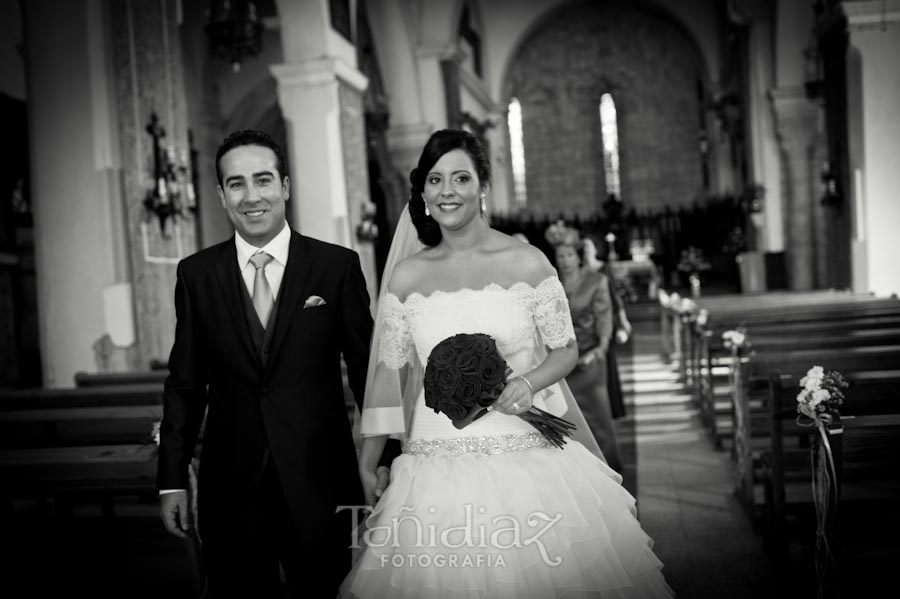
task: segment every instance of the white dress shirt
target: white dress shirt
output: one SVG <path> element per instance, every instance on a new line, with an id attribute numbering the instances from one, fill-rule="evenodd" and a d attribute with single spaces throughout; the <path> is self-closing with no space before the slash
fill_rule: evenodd
<path id="1" fill-rule="evenodd" d="M 249 261 L 251 256 L 261 250 L 274 258 L 263 269 L 273 295 L 273 299 L 277 298 L 284 274 L 288 257 L 291 231 L 285 220 L 283 227 L 279 233 L 263 247 L 257 248 L 242 238 L 239 233 L 235 232 L 235 242 L 238 266 L 249 294 L 252 298 L 255 273 L 255 266 Z M 159 491 L 160 495 L 181 491 L 185 489 L 164 489 Z"/>
<path id="2" fill-rule="evenodd" d="M 251 256 L 260 251 L 264 252 L 272 256 L 273 260 L 264 267 L 264 272 L 273 295 L 273 300 L 277 298 L 287 263 L 290 239 L 290 229 L 285 221 L 282 229 L 273 239 L 264 246 L 259 248 L 252 245 L 241 237 L 239 233 L 235 233 L 235 242 L 237 253 L 237 262 L 249 295 L 253 297 L 253 288 L 255 273 L 255 267 L 249 261 Z"/>

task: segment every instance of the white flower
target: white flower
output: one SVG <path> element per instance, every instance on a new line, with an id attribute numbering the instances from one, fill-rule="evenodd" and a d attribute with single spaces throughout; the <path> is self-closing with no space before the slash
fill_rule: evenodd
<path id="1" fill-rule="evenodd" d="M 815 366 L 807 372 L 807 377 L 814 379 L 820 383 L 824 378 L 824 371 L 823 367 L 819 366 Z"/>
<path id="2" fill-rule="evenodd" d="M 813 406 L 815 406 L 822 402 L 829 400 L 831 396 L 829 391 L 825 389 L 819 389 L 812 392 L 812 399 L 809 403 Z"/>
<path id="3" fill-rule="evenodd" d="M 739 347 L 743 346 L 746 340 L 745 334 L 735 330 L 728 330 L 723 333 L 722 337 L 725 345 L 729 347 L 733 345 Z"/>
<path id="4" fill-rule="evenodd" d="M 809 403 L 809 399 L 810 393 L 807 389 L 803 389 L 797 394 L 797 399 L 798 403 L 805 403 L 803 404 Z"/>
<path id="5" fill-rule="evenodd" d="M 697 319 L 697 323 L 701 326 L 705 326 L 707 323 L 709 314 L 707 309 L 701 309 L 699 313 Z"/>
<path id="6" fill-rule="evenodd" d="M 666 292 L 662 290 L 658 290 L 658 299 L 662 307 L 666 308 L 671 306 L 671 297 Z"/>
<path id="7" fill-rule="evenodd" d="M 806 375 L 800 381 L 800 385 L 809 390 L 814 391 L 820 388 L 824 378 L 824 369 L 820 366 L 815 366 L 808 371 Z"/>
<path id="8" fill-rule="evenodd" d="M 161 421 L 157 421 L 153 423 L 151 432 L 151 436 L 156 445 L 160 445 L 160 429 Z"/>
<path id="9" fill-rule="evenodd" d="M 693 311 L 697 309 L 697 304 L 692 300 L 688 298 L 684 298 L 681 303 L 681 312 L 689 312 Z"/>

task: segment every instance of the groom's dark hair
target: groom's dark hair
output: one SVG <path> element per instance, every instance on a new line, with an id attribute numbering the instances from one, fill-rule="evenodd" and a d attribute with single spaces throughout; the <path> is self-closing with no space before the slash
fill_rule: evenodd
<path id="1" fill-rule="evenodd" d="M 282 149 L 268 133 L 257 130 L 240 130 L 231 133 L 226 137 L 217 150 L 215 161 L 217 180 L 220 185 L 223 183 L 220 165 L 220 161 L 223 155 L 232 149 L 237 147 L 255 145 L 271 149 L 274 153 L 276 157 L 276 168 L 281 179 L 287 176 L 286 163 Z"/>
<path id="2" fill-rule="evenodd" d="M 409 205 L 410 216 L 421 242 L 431 248 L 441 242 L 442 236 L 438 223 L 431 217 L 426 215 L 423 194 L 427 175 L 437 161 L 444 155 L 454 150 L 463 150 L 471 159 L 482 188 L 489 185 L 491 174 L 490 163 L 482 142 L 474 135 L 464 130 L 444 129 L 433 133 L 424 147 L 417 166 L 410 174 L 411 187 Z"/>

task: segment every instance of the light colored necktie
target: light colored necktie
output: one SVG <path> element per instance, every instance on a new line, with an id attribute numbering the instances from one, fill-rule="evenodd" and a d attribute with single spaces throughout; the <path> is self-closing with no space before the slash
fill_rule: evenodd
<path id="1" fill-rule="evenodd" d="M 263 252 L 257 252 L 250 257 L 250 262 L 255 266 L 255 272 L 252 297 L 254 307 L 264 328 L 266 327 L 269 315 L 273 305 L 273 295 L 267 279 L 265 275 L 265 266 L 274 259 L 273 256 Z"/>

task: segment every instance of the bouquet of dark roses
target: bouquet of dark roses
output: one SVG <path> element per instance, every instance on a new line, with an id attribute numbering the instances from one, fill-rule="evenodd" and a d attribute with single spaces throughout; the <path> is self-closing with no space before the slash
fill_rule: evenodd
<path id="1" fill-rule="evenodd" d="M 485 414 L 504 389 L 512 371 L 500 355 L 493 338 L 487 334 L 476 333 L 472 334 L 458 334 L 443 340 L 435 346 L 428 358 L 424 378 L 425 404 L 437 413 L 441 412 L 448 416 L 458 430 L 464 428 Z M 533 406 L 526 412 L 519 415 L 554 445 L 561 448 L 566 442 L 566 438 L 576 427 L 572 423 Z"/>

